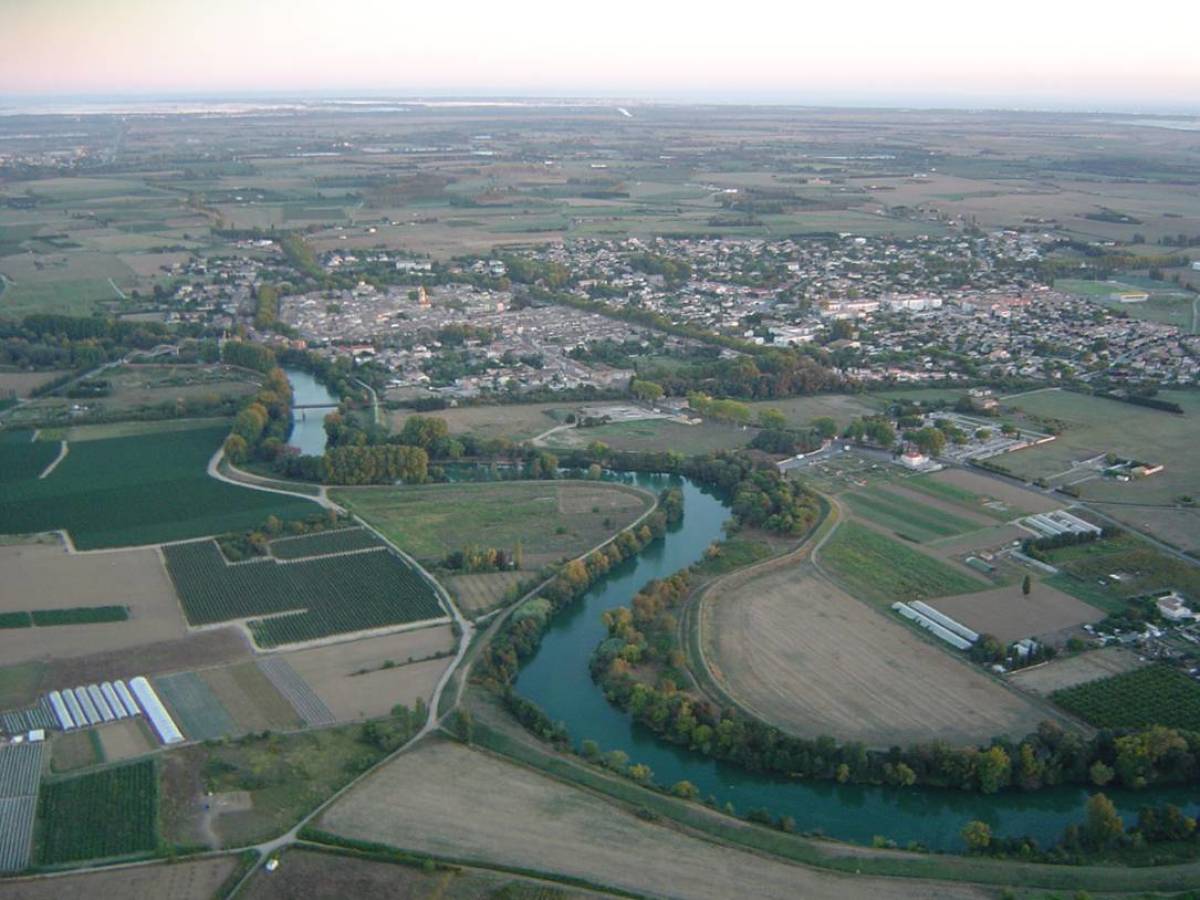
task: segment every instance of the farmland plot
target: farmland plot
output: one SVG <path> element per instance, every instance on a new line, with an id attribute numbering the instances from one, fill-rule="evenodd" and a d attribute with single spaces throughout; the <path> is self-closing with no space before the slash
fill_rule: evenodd
<path id="1" fill-rule="evenodd" d="M 214 541 L 201 541 L 163 547 L 167 567 L 182 600 L 187 619 L 196 626 L 246 618 L 260 648 L 307 641 L 328 636 L 442 617 L 443 611 L 433 587 L 418 572 L 398 556 L 386 550 L 282 563 L 267 559 L 234 564 L 227 563 Z"/>
<path id="2" fill-rule="evenodd" d="M 154 761 L 148 760 L 63 780 L 48 782 L 42 786 L 37 834 L 37 851 L 39 864 L 51 864 L 105 858 L 152 851 L 157 845 L 157 773 Z"/>
<path id="3" fill-rule="evenodd" d="M 725 847 L 671 828 L 647 822 L 589 792 L 457 744 L 431 740 L 395 758 L 339 799 L 319 820 L 320 827 L 348 837 L 384 843 L 417 852 L 544 871 L 618 888 L 642 896 L 701 899 L 804 897 L 808 900 L 839 900 L 852 896 L 868 896 L 880 900 L 904 897 L 947 898 L 984 897 L 986 892 L 973 886 L 837 874 L 794 865 L 751 852 Z"/>
<path id="4" fill-rule="evenodd" d="M 187 738 L 195 740 L 210 740 L 238 733 L 233 720 L 209 687 L 196 673 L 183 672 L 154 678 L 152 683 Z"/>
<path id="5" fill-rule="evenodd" d="M 280 560 L 290 560 L 383 547 L 383 543 L 365 528 L 347 528 L 307 535 L 277 539 L 270 543 L 271 555 Z"/>
<path id="6" fill-rule="evenodd" d="M 26 867 L 30 861 L 38 789 L 42 771 L 45 743 L 34 744 L 10 745 L 0 748 L 0 872 L 17 871 Z"/>
<path id="7" fill-rule="evenodd" d="M 877 612 L 820 577 L 806 563 L 760 576 L 723 594 L 715 588 L 705 601 L 702 637 L 710 670 L 727 691 L 753 713 L 792 733 L 808 737 L 831 735 L 880 747 L 921 741 L 934 734 L 951 743 L 973 744 L 1001 733 L 1020 737 L 1032 730 L 1045 715 L 1037 706 L 998 684 L 971 665 L 933 647 L 887 613 Z"/>
<path id="8" fill-rule="evenodd" d="M 231 855 L 148 865 L 110 870 L 100 870 L 51 878 L 7 880 L 0 884 L 0 897 L 4 900 L 96 900 L 100 898 L 118 897 L 127 900 L 211 900 L 237 867 L 238 857 Z"/>
<path id="9" fill-rule="evenodd" d="M 1057 691 L 1051 696 L 1055 702 L 1094 725 L 1103 728 L 1144 728 L 1154 724 L 1194 731 L 1200 730 L 1200 685 L 1179 670 L 1163 665 L 1154 665 Z"/>
<path id="10" fill-rule="evenodd" d="M 286 520 L 309 517 L 317 508 L 308 500 L 244 489 L 212 479 L 206 473 L 207 462 L 227 434 L 227 428 L 218 427 L 89 441 L 72 446 L 69 454 L 45 480 L 36 477 L 58 452 L 54 444 L 0 442 L 0 468 L 5 486 L 5 502 L 0 505 L 0 533 L 19 534 L 66 529 L 80 550 L 181 540 L 243 528 L 257 528 L 270 514 Z"/>

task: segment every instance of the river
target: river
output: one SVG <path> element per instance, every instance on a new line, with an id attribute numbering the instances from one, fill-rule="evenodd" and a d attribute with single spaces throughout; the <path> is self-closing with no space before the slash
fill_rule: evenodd
<path id="1" fill-rule="evenodd" d="M 729 517 L 729 507 L 710 492 L 686 479 L 637 475 L 636 483 L 655 492 L 672 483 L 684 492 L 684 518 L 663 539 L 603 577 L 575 604 L 555 619 L 534 656 L 523 666 L 516 683 L 518 692 L 541 706 L 552 720 L 565 722 L 574 741 L 595 740 L 604 751 L 619 749 L 629 754 L 631 762 L 649 765 L 658 783 L 669 785 L 685 779 L 698 786 L 702 797 L 715 796 L 721 805 L 731 801 L 739 814 L 763 806 L 776 815 L 792 815 L 799 831 L 818 831 L 835 838 L 866 844 L 878 834 L 904 845 L 914 840 L 934 850 L 962 850 L 960 831 L 967 820 L 981 819 L 999 836 L 1033 836 L 1045 847 L 1057 840 L 1069 823 L 1081 821 L 1088 791 L 1081 787 L 1061 787 L 1029 793 L 1009 792 L 991 796 L 928 788 L 895 788 L 797 781 L 754 774 L 663 741 L 608 702 L 588 673 L 588 657 L 607 634 L 600 617 L 605 610 L 628 604 L 636 592 L 652 578 L 663 578 L 698 560 L 711 542 L 722 537 L 721 525 Z M 1134 824 L 1139 806 L 1172 802 L 1195 816 L 1200 810 L 1195 791 L 1163 788 L 1138 792 L 1106 789 L 1129 825 Z"/>
<path id="2" fill-rule="evenodd" d="M 293 409 L 292 417 L 293 427 L 288 444 L 299 449 L 303 455 L 323 455 L 327 438 L 324 429 L 324 417 L 338 406 L 338 398 L 306 371 L 285 367 L 285 372 L 292 387 L 294 405 L 318 405 L 320 408 L 302 409 Z"/>

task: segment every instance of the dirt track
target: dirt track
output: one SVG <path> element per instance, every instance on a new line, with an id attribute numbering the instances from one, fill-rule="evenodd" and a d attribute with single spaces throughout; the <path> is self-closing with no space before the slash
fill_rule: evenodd
<path id="1" fill-rule="evenodd" d="M 728 594 L 714 593 L 706 606 L 704 632 L 707 661 L 727 690 L 753 712 L 795 734 L 807 736 L 832 735 L 841 740 L 860 740 L 872 746 L 902 745 L 935 737 L 957 744 L 976 743 L 1002 733 L 1023 737 L 1047 715 L 1037 706 L 913 634 L 909 629 L 835 587 L 804 563 L 752 579 Z"/>
<path id="2" fill-rule="evenodd" d="M 433 740 L 389 763 L 342 798 L 321 818 L 321 827 L 344 835 L 443 856 L 493 862 L 574 877 L 651 896 L 719 900 L 730 898 L 804 898 L 808 900 L 841 900 L 848 897 L 897 898 L 971 898 L 992 896 L 989 892 L 967 886 L 905 879 L 870 878 L 814 870 L 725 847 L 665 826 L 647 823 L 587 792 L 457 744 Z"/>

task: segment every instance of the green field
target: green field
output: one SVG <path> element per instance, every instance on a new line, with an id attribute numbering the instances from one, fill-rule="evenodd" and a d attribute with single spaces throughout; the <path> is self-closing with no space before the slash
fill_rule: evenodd
<path id="1" fill-rule="evenodd" d="M 1180 328 L 1186 333 L 1194 333 L 1195 325 L 1193 306 L 1196 296 L 1170 283 L 1153 281 L 1143 278 L 1130 277 L 1117 281 L 1093 281 L 1069 279 L 1056 279 L 1053 285 L 1056 289 L 1088 298 L 1110 310 L 1119 310 L 1128 314 L 1131 318 L 1174 325 Z M 1150 298 L 1143 302 L 1125 303 L 1110 297 L 1115 292 L 1147 292 Z"/>
<path id="2" fill-rule="evenodd" d="M 919 505 L 911 500 L 878 488 L 870 488 L 843 496 L 845 500 L 857 516 L 876 523 L 910 539 L 925 542 L 977 530 L 979 525 L 930 506 Z"/>
<path id="3" fill-rule="evenodd" d="M 181 598 L 185 615 L 193 626 L 249 618 L 249 628 L 261 648 L 311 640 L 332 635 L 440 617 L 444 615 L 433 587 L 400 557 L 386 550 L 282 563 L 265 559 L 229 565 L 214 541 L 199 541 L 163 547 L 167 568 Z"/>
<path id="4" fill-rule="evenodd" d="M 4 486 L 2 497 L 7 496 L 8 486 L 37 479 L 40 474 L 58 455 L 60 448 L 56 445 L 31 441 L 33 431 L 23 430 L 0 431 L 0 486 Z"/>
<path id="5" fill-rule="evenodd" d="M 153 759 L 72 778 L 44 783 L 41 789 L 36 837 L 37 861 L 43 865 L 98 859 L 155 851 L 157 844 L 157 817 L 158 795 L 156 766 Z"/>
<path id="6" fill-rule="evenodd" d="M 741 448 L 749 442 L 755 432 L 731 425 L 707 421 L 700 425 L 687 425 L 664 419 L 647 419 L 627 422 L 619 422 L 587 428 L 567 430 L 548 436 L 545 444 L 552 448 L 582 448 L 596 440 L 618 450 L 647 451 L 685 448 L 692 454 Z"/>
<path id="7" fill-rule="evenodd" d="M 985 495 L 977 494 L 964 488 L 938 480 L 929 475 L 922 475 L 904 480 L 905 486 L 943 500 L 961 505 L 1001 521 L 1008 521 L 1016 515 L 1028 513 L 1028 509 L 1020 509 L 1004 503 L 1001 508 L 986 505 L 985 501 L 993 499 Z"/>
<path id="8" fill-rule="evenodd" d="M 897 601 L 921 600 L 982 590 L 986 585 L 934 558 L 914 550 L 863 525 L 851 521 L 842 523 L 828 542 L 820 550 L 820 562 L 858 598 L 886 606 Z"/>
<path id="9" fill-rule="evenodd" d="M 1048 553 L 1049 561 L 1065 575 L 1105 595 L 1119 600 L 1171 589 L 1180 591 L 1189 596 L 1200 596 L 1200 568 L 1164 553 L 1126 531 L 1115 536 L 1076 546 L 1056 549 Z M 1089 597 L 1080 597 L 1090 602 Z"/>
<path id="10" fill-rule="evenodd" d="M 526 568 L 536 568 L 546 563 L 583 553 L 637 518 L 651 501 L 646 494 L 623 486 L 601 483 L 512 481 L 389 488 L 342 489 L 330 492 L 333 499 L 362 517 L 407 552 L 422 560 L 438 561 L 454 551 L 473 545 L 510 550 L 521 544 Z"/>
<path id="11" fill-rule="evenodd" d="M 1139 728 L 1160 725 L 1200 732 L 1200 685 L 1181 671 L 1164 665 L 1154 665 L 1058 691 L 1051 696 L 1056 703 L 1099 728 Z"/>
<path id="12" fill-rule="evenodd" d="M 186 737 L 193 740 L 212 740 L 236 734 L 239 730 L 230 715 L 204 680 L 194 672 L 181 672 L 153 678 L 153 686 L 167 706 Z"/>
<path id="13" fill-rule="evenodd" d="M 307 535 L 274 540 L 270 544 L 271 554 L 278 559 L 289 560 L 382 547 L 384 545 L 369 530 L 362 528 L 347 528 Z"/>
<path id="14" fill-rule="evenodd" d="M 66 529 L 79 549 L 165 542 L 260 526 L 271 514 L 285 520 L 307 518 L 318 508 L 306 500 L 240 488 L 211 479 L 206 475 L 206 464 L 225 436 L 225 428 L 209 428 L 89 441 L 70 446 L 70 452 L 48 478 L 38 479 L 37 474 L 59 451 L 53 444 L 0 442 L 6 476 L 16 470 L 23 477 L 4 480 L 0 493 L 0 533 L 19 534 Z"/>

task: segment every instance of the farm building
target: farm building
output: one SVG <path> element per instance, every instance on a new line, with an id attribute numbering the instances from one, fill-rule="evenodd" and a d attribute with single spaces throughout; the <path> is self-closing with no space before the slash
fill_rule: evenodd
<path id="1" fill-rule="evenodd" d="M 1176 622 L 1195 620 L 1197 615 L 1184 603 L 1183 599 L 1176 591 L 1158 599 L 1156 604 L 1163 617 L 1169 621 Z"/>

